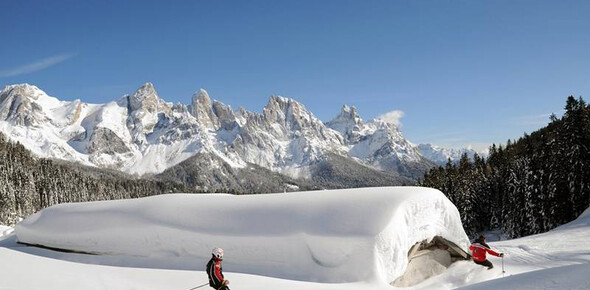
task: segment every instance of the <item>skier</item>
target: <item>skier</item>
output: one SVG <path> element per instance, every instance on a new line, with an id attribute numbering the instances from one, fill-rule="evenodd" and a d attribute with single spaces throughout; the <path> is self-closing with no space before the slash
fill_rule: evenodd
<path id="1" fill-rule="evenodd" d="M 206 267 L 206 271 L 208 275 L 209 282 L 209 286 L 217 290 L 230 290 L 229 286 L 229 281 L 224 279 L 221 263 L 223 259 L 224 250 L 220 248 L 214 248 L 212 251 L 212 257 L 208 263 Z"/>
<path id="2" fill-rule="evenodd" d="M 489 270 L 493 268 L 493 264 L 488 260 L 486 258 L 486 253 L 503 258 L 504 254 L 502 253 L 498 253 L 490 249 L 490 248 L 486 243 L 486 238 L 484 235 L 480 235 L 469 248 L 472 252 L 472 258 L 475 263 L 483 266 L 487 266 Z"/>

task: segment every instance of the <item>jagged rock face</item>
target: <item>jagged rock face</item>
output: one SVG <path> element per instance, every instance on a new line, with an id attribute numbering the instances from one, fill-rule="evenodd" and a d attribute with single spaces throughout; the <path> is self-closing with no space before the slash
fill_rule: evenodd
<path id="1" fill-rule="evenodd" d="M 134 142 L 140 145 L 147 143 L 146 136 L 147 134 L 152 133 L 156 124 L 169 116 L 172 111 L 172 105 L 166 103 L 159 98 L 152 84 L 150 83 L 146 83 L 130 96 L 125 97 L 121 105 L 126 105 L 128 110 L 127 126 L 131 132 Z"/>
<path id="2" fill-rule="evenodd" d="M 18 141 L 35 144 L 31 150 L 40 156 L 76 161 L 84 164 L 118 169 L 123 171 L 143 173 L 144 162 L 140 162 L 144 156 L 163 155 L 154 167 L 148 166 L 147 172 L 155 168 L 162 170 L 187 158 L 194 153 L 182 152 L 185 147 L 197 148 L 199 128 L 195 118 L 191 116 L 186 106 L 167 103 L 159 98 L 152 84 L 146 83 L 131 95 L 127 95 L 115 102 L 96 105 L 83 103 L 78 100 L 69 102 L 61 101 L 47 95 L 36 87 L 24 84 L 6 87 L 0 94 L 2 101 L 0 105 L 1 120 L 6 122 L 5 133 Z M 160 146 L 172 146 L 179 143 L 184 143 L 178 148 L 170 149 L 168 153 Z M 31 142 L 23 138 L 34 138 Z"/>
<path id="3" fill-rule="evenodd" d="M 326 126 L 342 134 L 346 143 L 349 144 L 353 144 L 358 143 L 361 137 L 361 131 L 365 128 L 364 124 L 362 120 L 359 116 L 355 107 L 349 107 L 347 104 L 342 107 L 341 113 L 334 119 L 326 123 Z"/>
<path id="4" fill-rule="evenodd" d="M 171 145 L 171 144 L 185 140 L 189 140 L 199 133 L 198 125 L 186 110 L 178 113 L 168 115 L 163 113 L 158 113 L 158 121 L 154 126 L 152 131 L 146 133 L 143 139 L 156 144 Z"/>
<path id="5" fill-rule="evenodd" d="M 19 85 L 9 86 L 4 89 L 0 95 L 0 119 L 22 126 L 35 126 L 43 119 L 42 108 L 35 101 L 39 99 L 39 94 L 42 93 L 37 87 L 26 84 L 24 85 Z"/>
<path id="6" fill-rule="evenodd" d="M 80 100 L 76 100 L 69 102 L 65 102 L 49 96 L 44 92 L 35 86 L 27 84 L 8 86 L 0 92 L 0 120 L 19 126 L 23 126 L 37 128 L 42 128 L 48 124 L 54 127 L 65 127 L 73 124 L 79 121 L 80 115 L 84 105 Z"/>
<path id="7" fill-rule="evenodd" d="M 211 101 L 206 91 L 201 89 L 201 90 L 194 94 L 192 100 L 192 109 L 191 113 L 203 127 L 208 128 L 215 130 L 219 129 L 219 123 L 215 115 L 212 110 L 212 106 Z"/>
<path id="8" fill-rule="evenodd" d="M 330 130 L 318 119 L 300 103 L 293 100 L 278 96 L 272 96 L 264 109 L 262 122 L 273 135 L 279 138 L 304 136 L 310 138 L 316 138 L 328 140 L 337 143 L 342 143 L 341 137 Z"/>
<path id="9" fill-rule="evenodd" d="M 157 94 L 152 84 L 150 83 L 146 83 L 136 90 L 129 98 L 129 108 L 131 112 L 140 111 L 140 110 L 146 113 L 155 113 L 158 109 L 158 105 L 159 99 Z"/>
<path id="10" fill-rule="evenodd" d="M 201 89 L 194 94 L 190 105 L 167 103 L 159 97 L 153 85 L 147 82 L 131 94 L 109 103 L 96 105 L 83 103 L 78 100 L 69 102 L 61 101 L 49 96 L 34 86 L 24 85 L 9 86 L 0 92 L 0 121 L 11 125 L 3 127 L 7 135 L 17 140 L 33 135 L 39 140 L 29 143 L 36 147 L 33 151 L 40 155 L 77 161 L 85 164 L 119 169 L 127 172 L 140 174 L 160 172 L 198 153 L 217 156 L 232 167 L 241 168 L 249 163 L 294 177 L 309 177 L 316 172 L 319 164 L 327 164 L 327 155 L 334 154 L 352 162 L 359 162 L 363 164 L 357 171 L 370 166 L 378 170 L 406 170 L 405 166 L 425 162 L 395 126 L 381 121 L 363 122 L 354 107 L 344 106 L 339 116 L 325 124 L 316 117 L 300 103 L 292 99 L 276 96 L 271 97 L 261 113 L 250 112 L 242 108 L 235 111 L 229 106 L 211 99 L 206 91 Z M 402 180 L 398 178 L 382 177 L 380 183 L 389 180 Z M 49 153 L 42 148 L 60 148 Z M 331 172 L 342 172 L 332 166 Z M 346 164 L 341 161 L 332 164 Z"/>
<path id="11" fill-rule="evenodd" d="M 201 89 L 193 95 L 191 107 L 191 113 L 204 128 L 215 131 L 220 129 L 221 125 L 219 118 L 214 110 L 214 107 L 208 94 L 205 90 Z M 221 109 L 224 105 L 220 103 L 216 103 L 215 108 L 220 111 L 225 112 L 226 110 Z M 225 116 L 223 117 L 229 118 L 229 116 Z"/>
<path id="12" fill-rule="evenodd" d="M 371 125 L 375 127 L 375 130 L 361 138 L 358 143 L 354 144 L 350 151 L 351 156 L 359 158 L 376 168 L 387 171 L 396 171 L 403 175 L 414 179 L 422 176 L 424 171 L 434 166 L 431 162 L 423 158 L 410 142 L 405 139 L 395 125 L 376 120 Z"/>
<path id="13" fill-rule="evenodd" d="M 197 119 L 197 123 L 201 125 L 205 129 L 213 131 L 224 130 L 229 131 L 233 130 L 239 125 L 233 110 L 228 106 L 220 102 L 211 100 L 208 94 L 205 90 L 201 89 L 193 95 L 192 102 L 190 109 L 192 115 Z"/>
<path id="14" fill-rule="evenodd" d="M 231 107 L 227 106 L 220 102 L 214 101 L 212 104 L 212 111 L 218 120 L 219 126 L 218 130 L 221 129 L 225 130 L 230 131 L 237 127 L 238 125 L 235 115 Z"/>
<path id="15" fill-rule="evenodd" d="M 132 151 L 127 146 L 124 140 L 121 139 L 116 133 L 111 130 L 107 128 L 96 128 L 92 133 L 89 140 L 87 148 L 87 152 L 90 154 L 100 153 L 101 154 L 105 154 L 126 153 Z"/>
<path id="16" fill-rule="evenodd" d="M 416 178 L 414 171 L 420 175 L 420 171 L 425 170 L 434 165 L 423 158 L 411 143 L 404 138 L 399 130 L 394 124 L 390 124 L 381 120 L 374 120 L 365 123 L 359 116 L 355 107 L 351 107 L 344 105 L 339 115 L 334 119 L 326 123 L 326 125 L 342 134 L 349 148 L 348 152 L 349 156 L 357 158 L 366 164 L 379 169 L 387 171 L 396 171 L 407 177 Z"/>
<path id="17" fill-rule="evenodd" d="M 327 127 L 300 103 L 288 98 L 272 96 L 261 114 L 252 113 L 241 109 L 237 112 L 238 124 L 242 124 L 232 146 L 239 156 L 243 157 L 245 161 L 295 176 L 308 176 L 309 172 L 307 167 L 322 160 L 327 152 L 340 151 L 343 144 L 341 136 Z"/>
<path id="18" fill-rule="evenodd" d="M 419 155 L 411 145 L 401 134 L 394 125 L 376 120 L 366 126 L 371 128 L 358 138 L 358 142 L 350 144 L 352 145 L 350 153 L 353 156 L 363 159 L 380 159 L 380 157 L 395 155 L 406 160 L 418 160 Z"/>

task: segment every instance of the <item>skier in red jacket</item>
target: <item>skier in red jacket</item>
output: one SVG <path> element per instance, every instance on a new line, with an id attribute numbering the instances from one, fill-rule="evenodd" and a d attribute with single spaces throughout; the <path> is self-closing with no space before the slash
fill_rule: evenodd
<path id="1" fill-rule="evenodd" d="M 221 261 L 222 263 L 224 253 L 223 249 L 219 248 L 212 249 L 212 258 L 208 263 L 206 267 L 206 271 L 208 275 L 209 281 L 209 285 L 213 288 L 217 290 L 230 290 L 229 286 L 229 281 L 224 279 L 224 276 L 222 272 Z"/>
<path id="2" fill-rule="evenodd" d="M 475 263 L 483 266 L 487 266 L 488 270 L 493 268 L 493 264 L 488 260 L 486 258 L 486 253 L 503 258 L 504 254 L 502 253 L 498 253 L 490 249 L 490 248 L 486 243 L 486 238 L 484 235 L 480 235 L 469 248 L 472 253 L 472 258 Z"/>

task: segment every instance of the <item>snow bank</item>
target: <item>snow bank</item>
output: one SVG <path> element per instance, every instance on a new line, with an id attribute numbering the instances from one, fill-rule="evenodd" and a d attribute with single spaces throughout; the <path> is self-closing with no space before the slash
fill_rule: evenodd
<path id="1" fill-rule="evenodd" d="M 389 283 L 404 272 L 407 262 L 407 252 L 414 243 L 439 235 L 466 249 L 469 242 L 463 230 L 458 212 L 453 204 L 438 190 L 415 187 L 387 187 L 260 195 L 237 196 L 222 194 L 201 195 L 187 194 L 164 195 L 139 199 L 56 205 L 39 212 L 16 225 L 15 232 L 20 242 L 78 251 L 106 254 L 152 257 L 191 257 L 204 263 L 210 258 L 210 250 L 214 247 L 224 247 L 226 255 L 223 268 L 227 271 L 247 273 L 308 281 L 330 282 L 380 281 Z"/>
<path id="2" fill-rule="evenodd" d="M 590 279 L 587 277 L 590 272 L 590 264 L 581 264 L 579 265 L 572 265 L 541 270 L 510 276 L 503 279 L 498 279 L 470 285 L 459 289 L 487 290 L 508 289 L 533 290 L 539 290 L 568 289 L 572 290 L 577 289 L 590 289 Z"/>
<path id="3" fill-rule="evenodd" d="M 7 226 L 1 225 L 0 226 L 0 238 L 4 236 L 8 235 L 13 232 L 13 228 Z"/>

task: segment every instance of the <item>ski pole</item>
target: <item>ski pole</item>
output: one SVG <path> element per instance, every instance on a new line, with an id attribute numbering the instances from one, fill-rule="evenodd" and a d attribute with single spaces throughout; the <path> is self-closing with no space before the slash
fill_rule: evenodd
<path id="1" fill-rule="evenodd" d="M 504 267 L 504 257 L 502 254 L 502 275 L 504 278 L 504 272 L 505 274 Z"/>
<path id="2" fill-rule="evenodd" d="M 187 290 L 192 290 L 196 289 L 201 288 L 208 285 L 210 283 L 205 283 L 205 284 L 192 288 L 191 288 Z"/>

